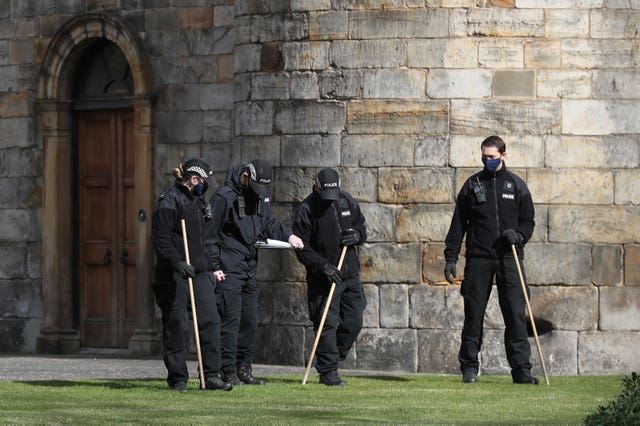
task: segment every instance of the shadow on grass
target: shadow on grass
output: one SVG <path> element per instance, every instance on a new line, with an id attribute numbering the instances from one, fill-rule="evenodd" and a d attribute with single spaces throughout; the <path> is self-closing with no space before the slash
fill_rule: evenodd
<path id="1" fill-rule="evenodd" d="M 159 379 L 124 379 L 94 380 L 56 380 L 34 381 L 28 381 L 16 382 L 33 386 L 48 387 L 77 387 L 77 386 L 106 388 L 115 389 L 167 389 L 167 386 L 165 382 Z"/>

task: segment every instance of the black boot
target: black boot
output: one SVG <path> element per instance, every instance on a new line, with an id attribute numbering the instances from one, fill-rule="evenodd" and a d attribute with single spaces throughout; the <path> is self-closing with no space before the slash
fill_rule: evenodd
<path id="1" fill-rule="evenodd" d="M 266 383 L 264 380 L 258 379 L 252 375 L 252 368 L 250 363 L 242 362 L 238 367 L 237 377 L 246 384 L 253 385 L 265 385 Z"/>
<path id="2" fill-rule="evenodd" d="M 211 376 L 205 378 L 205 388 L 208 390 L 221 390 L 228 391 L 232 390 L 233 386 L 232 384 L 224 381 L 221 376 L 219 372 L 218 374 Z"/>
<path id="3" fill-rule="evenodd" d="M 348 384 L 340 378 L 336 370 L 324 373 L 321 373 L 319 377 L 319 383 L 329 386 L 345 386 Z"/>
<path id="4" fill-rule="evenodd" d="M 236 373 L 229 373 L 231 374 L 222 373 L 222 377 L 224 381 L 229 383 L 233 385 L 234 386 L 240 386 L 245 384 L 243 381 L 239 379 Z"/>

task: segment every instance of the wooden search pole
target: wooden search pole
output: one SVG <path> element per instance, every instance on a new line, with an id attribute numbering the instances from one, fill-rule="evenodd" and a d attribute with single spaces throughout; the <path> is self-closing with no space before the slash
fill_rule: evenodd
<path id="1" fill-rule="evenodd" d="M 312 365 L 315 354 L 321 335 L 324 324 L 329 310 L 333 295 L 336 286 L 335 282 L 332 282 L 323 313 L 312 349 L 302 384 L 305 385 Z M 343 246 L 342 252 L 336 269 L 340 270 L 342 266 L 347 250 L 347 246 Z"/>
<path id="2" fill-rule="evenodd" d="M 200 343 L 195 301 L 192 278 L 188 276 L 188 281 L 190 301 L 194 326 L 195 341 L 196 345 L 199 371 L 200 387 L 203 391 L 206 387 L 204 376 L 204 371 L 203 367 Z M 186 226 L 184 218 L 181 220 L 183 239 L 186 263 L 190 265 L 190 259 L 187 240 Z"/>
<path id="3" fill-rule="evenodd" d="M 545 364 L 539 341 L 537 330 L 534 319 L 529 300 L 527 293 L 525 284 L 518 257 L 516 248 L 513 243 L 511 246 L 519 277 L 522 289 L 526 304 L 526 306 L 529 317 L 533 331 L 537 350 L 543 371 L 545 379 L 546 385 L 550 385 Z"/>

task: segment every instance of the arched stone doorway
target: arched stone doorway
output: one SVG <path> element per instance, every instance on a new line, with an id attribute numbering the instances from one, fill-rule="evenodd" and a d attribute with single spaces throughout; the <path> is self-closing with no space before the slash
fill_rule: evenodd
<path id="1" fill-rule="evenodd" d="M 97 12 L 79 15 L 66 22 L 58 31 L 49 44 L 39 72 L 36 104 L 43 144 L 44 169 L 43 176 L 42 233 L 43 257 L 43 324 L 37 344 L 39 352 L 58 353 L 74 353 L 80 348 L 79 324 L 74 318 L 75 301 L 74 279 L 77 263 L 74 234 L 75 189 L 73 171 L 76 165 L 73 153 L 73 115 L 71 99 L 76 69 L 85 52 L 101 40 L 112 43 L 122 51 L 129 66 L 133 83 L 133 95 L 127 98 L 132 114 L 131 132 L 134 152 L 132 201 L 137 217 L 134 223 L 136 314 L 133 335 L 128 343 L 129 351 L 136 354 L 149 354 L 158 352 L 159 340 L 153 323 L 154 309 L 151 285 L 153 266 L 153 249 L 150 218 L 154 200 L 153 87 L 151 68 L 141 40 L 116 13 Z"/>

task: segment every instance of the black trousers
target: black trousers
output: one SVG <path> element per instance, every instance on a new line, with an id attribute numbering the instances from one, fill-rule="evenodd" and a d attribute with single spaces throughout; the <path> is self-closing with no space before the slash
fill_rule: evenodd
<path id="1" fill-rule="evenodd" d="M 346 358 L 362 327 L 363 319 L 363 313 L 366 307 L 366 300 L 359 275 L 344 279 L 341 284 L 336 285 L 330 306 L 316 351 L 316 369 L 320 374 L 336 370 L 340 361 Z M 307 291 L 309 315 L 313 323 L 314 330 L 317 334 L 331 285 L 327 284 L 310 284 Z"/>
<path id="2" fill-rule="evenodd" d="M 515 263 L 514 258 L 510 256 L 497 259 L 473 258 L 467 258 L 461 290 L 464 301 L 464 308 L 465 316 L 459 355 L 460 367 L 462 371 L 469 370 L 478 371 L 478 354 L 481 348 L 483 332 L 483 321 L 492 286 L 494 275 L 498 292 L 499 303 L 505 325 L 504 342 L 507 359 L 511 368 L 511 373 L 514 377 L 524 373 L 528 374 L 531 370 L 530 357 L 530 347 L 527 337 L 526 317 L 525 313 L 526 305 Z M 524 275 L 523 259 L 519 260 Z"/>
<path id="3" fill-rule="evenodd" d="M 256 282 L 254 277 L 244 277 L 228 273 L 225 280 L 218 282 L 216 289 L 216 294 L 218 310 L 221 320 L 221 347 L 222 371 L 227 375 L 237 373 L 237 367 L 243 363 L 251 364 L 255 355 L 255 339 L 257 327 L 258 294 Z"/>
<path id="4" fill-rule="evenodd" d="M 178 382 L 187 382 L 189 375 L 186 361 L 191 334 L 189 330 L 189 324 L 191 313 L 191 306 L 189 294 L 188 281 L 174 274 L 173 282 L 154 287 L 156 301 L 162 312 L 163 336 L 163 352 L 164 362 L 168 372 L 167 382 L 172 385 Z M 193 278 L 194 297 L 195 301 L 204 377 L 208 377 L 217 374 L 220 370 L 220 321 L 216 307 L 214 285 L 213 281 L 205 271 Z"/>

